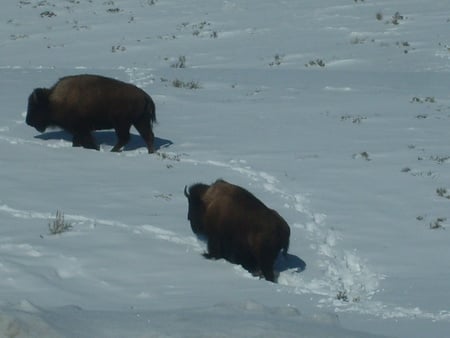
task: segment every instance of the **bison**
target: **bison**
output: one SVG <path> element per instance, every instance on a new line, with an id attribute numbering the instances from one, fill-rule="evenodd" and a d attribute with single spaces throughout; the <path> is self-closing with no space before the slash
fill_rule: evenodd
<path id="1" fill-rule="evenodd" d="M 188 200 L 188 217 L 192 230 L 196 235 L 204 237 L 207 242 L 207 252 L 203 255 L 209 259 L 218 259 L 223 258 L 233 263 L 242 265 L 245 269 L 254 274 L 261 272 L 266 280 L 274 282 L 275 278 L 273 267 L 278 254 L 282 251 L 286 258 L 289 245 L 290 229 L 287 223 L 276 211 L 269 208 L 246 189 L 220 179 L 209 185 L 198 183 L 184 188 L 184 193 Z"/>
<path id="2" fill-rule="evenodd" d="M 52 88 L 37 88 L 29 95 L 26 123 L 41 132 L 45 131 L 47 127 L 55 126 L 64 129 L 73 135 L 73 146 L 81 146 L 85 148 L 100 150 L 91 133 L 93 130 L 115 129 L 118 141 L 111 150 L 115 152 L 121 151 L 122 147 L 129 142 L 131 125 L 135 127 L 145 142 L 149 153 L 154 152 L 154 135 L 151 126 L 156 123 L 155 106 L 151 97 L 141 89 L 133 85 L 114 79 L 96 75 L 86 75 L 64 76 Z"/>

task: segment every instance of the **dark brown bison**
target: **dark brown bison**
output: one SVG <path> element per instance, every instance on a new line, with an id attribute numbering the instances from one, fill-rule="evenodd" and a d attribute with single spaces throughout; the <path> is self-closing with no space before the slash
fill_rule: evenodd
<path id="1" fill-rule="evenodd" d="M 290 229 L 287 223 L 276 211 L 269 208 L 247 190 L 222 180 L 218 180 L 210 185 L 198 183 L 184 189 L 184 193 L 188 200 L 188 216 L 193 232 L 199 236 L 204 236 L 207 242 L 207 252 L 203 255 L 207 258 L 218 259 L 223 258 L 233 263 L 239 264 L 252 273 L 261 273 L 268 280 L 274 282 L 275 278 L 273 268 L 276 259 L 281 250 L 286 257 L 289 245 Z"/>
<path id="2" fill-rule="evenodd" d="M 91 149 L 100 150 L 91 133 L 94 130 L 115 129 L 118 140 L 112 151 L 120 151 L 128 142 L 130 138 L 130 129 L 133 124 L 145 142 L 149 153 L 154 152 L 154 135 L 152 131 L 152 125 L 156 122 L 155 105 L 151 97 L 138 87 L 113 79 L 96 75 L 76 75 L 62 78 L 51 88 L 36 88 L 29 97 L 26 123 L 41 132 L 45 131 L 47 127 L 55 126 L 60 127 L 69 132 L 73 135 L 73 146 L 80 146 Z"/>

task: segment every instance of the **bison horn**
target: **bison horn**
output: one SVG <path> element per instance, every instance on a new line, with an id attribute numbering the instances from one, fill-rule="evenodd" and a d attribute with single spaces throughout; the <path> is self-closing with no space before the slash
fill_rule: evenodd
<path id="1" fill-rule="evenodd" d="M 184 189 L 184 194 L 188 199 L 189 197 L 189 196 L 187 192 L 187 184 Z"/>
<path id="2" fill-rule="evenodd" d="M 38 102 L 38 100 L 37 89 L 35 89 L 32 94 L 32 101 L 34 102 Z"/>

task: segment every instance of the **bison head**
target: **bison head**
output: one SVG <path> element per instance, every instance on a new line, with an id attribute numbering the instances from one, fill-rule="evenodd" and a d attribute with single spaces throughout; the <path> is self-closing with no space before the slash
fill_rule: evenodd
<path id="1" fill-rule="evenodd" d="M 200 190 L 206 190 L 208 186 L 201 184 L 197 184 L 190 187 L 189 192 L 186 186 L 184 190 L 184 193 L 188 200 L 188 213 L 187 217 L 190 222 L 191 228 L 193 232 L 197 235 L 204 235 L 205 230 L 203 224 L 203 218 L 205 211 L 205 207 L 202 200 L 202 193 L 200 193 Z"/>
<path id="2" fill-rule="evenodd" d="M 36 88 L 29 97 L 28 102 L 26 121 L 27 124 L 35 128 L 40 132 L 44 132 L 49 125 L 49 98 L 50 90 L 43 88 Z"/>

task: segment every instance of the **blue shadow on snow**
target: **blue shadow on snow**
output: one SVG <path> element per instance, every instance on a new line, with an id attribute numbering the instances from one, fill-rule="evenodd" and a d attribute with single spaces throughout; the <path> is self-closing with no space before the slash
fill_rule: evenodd
<path id="1" fill-rule="evenodd" d="M 291 254 L 288 253 L 286 257 L 285 257 L 281 254 L 280 254 L 275 262 L 274 269 L 277 271 L 282 272 L 287 270 L 296 269 L 296 272 L 301 272 L 305 270 L 306 268 L 306 262 L 302 260 L 302 259 L 295 255 Z"/>
<path id="2" fill-rule="evenodd" d="M 92 133 L 94 138 L 98 144 L 104 144 L 112 147 L 116 144 L 117 140 L 116 135 L 114 131 L 96 131 Z M 58 130 L 54 131 L 51 131 L 35 136 L 35 138 L 43 140 L 64 140 L 68 142 L 72 143 L 72 135 L 64 130 Z M 145 142 L 140 136 L 136 134 L 130 133 L 130 140 L 128 144 L 124 147 L 123 151 L 129 151 L 138 149 L 146 146 Z M 159 149 L 168 147 L 174 143 L 167 139 L 155 137 L 154 145 L 155 151 L 159 150 Z"/>

